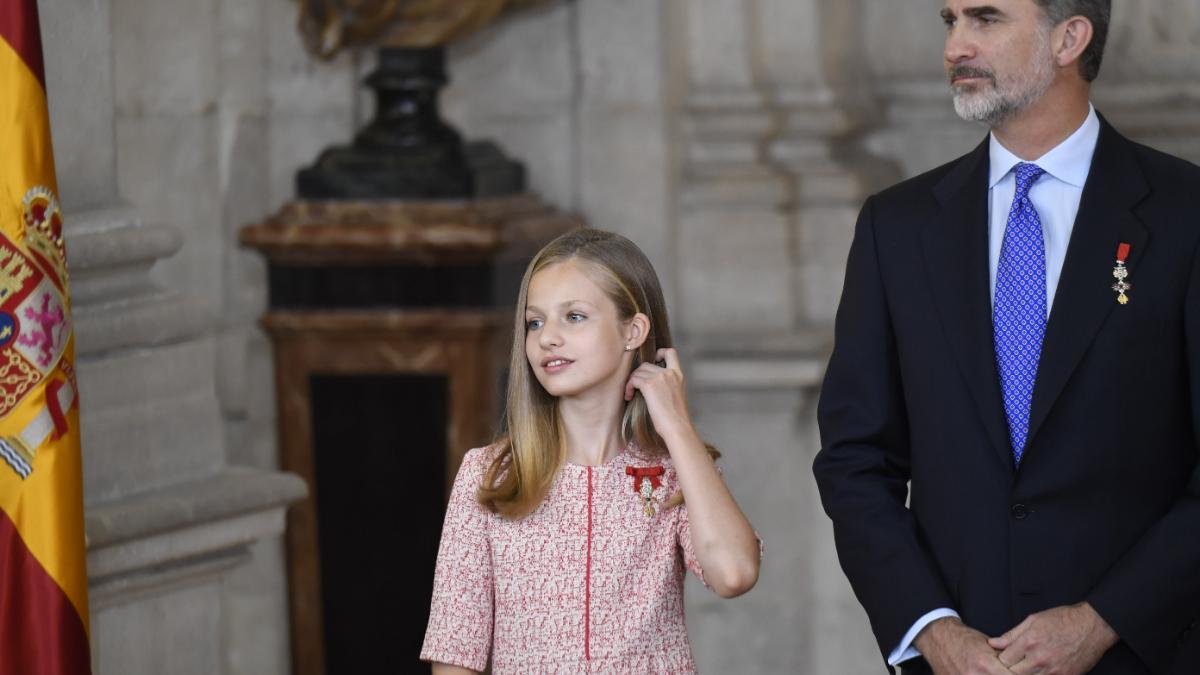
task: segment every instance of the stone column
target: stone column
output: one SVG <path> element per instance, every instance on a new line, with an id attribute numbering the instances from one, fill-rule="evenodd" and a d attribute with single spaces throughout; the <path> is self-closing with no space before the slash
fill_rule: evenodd
<path id="1" fill-rule="evenodd" d="M 668 46 L 671 39 L 666 0 L 609 0 L 575 3 L 575 33 L 578 47 L 576 75 L 579 85 L 576 108 L 578 180 L 578 208 L 592 227 L 615 231 L 632 238 L 651 260 L 664 286 L 668 304 L 676 308 L 675 259 L 671 188 L 674 175 L 674 139 L 670 136 L 671 114 L 677 104 Z"/>
<path id="2" fill-rule="evenodd" d="M 856 213 L 881 167 L 855 144 L 855 135 L 871 117 L 869 91 L 854 87 L 863 70 L 855 54 L 861 38 L 858 3 L 835 0 L 761 0 L 737 3 L 710 0 L 679 4 L 680 21 L 688 27 L 689 90 L 684 118 L 679 250 L 684 337 L 693 361 L 691 380 L 699 426 L 728 454 L 726 477 L 744 509 L 764 536 L 767 553 L 758 587 L 744 599 L 728 603 L 693 588 L 688 597 L 692 628 L 707 639 L 694 645 L 702 669 L 733 672 L 747 662 L 772 672 L 865 672 L 880 665 L 861 609 L 857 607 L 835 560 L 829 523 L 821 511 L 810 468 L 818 446 L 813 412 Z"/>
<path id="3" fill-rule="evenodd" d="M 778 127 L 778 117 L 756 70 L 756 25 L 748 4 L 719 0 L 674 3 L 675 24 L 687 27 L 682 50 L 686 57 L 688 89 L 681 130 L 683 142 L 678 194 L 679 224 L 680 300 L 675 318 L 676 329 L 690 337 L 723 333 L 741 326 L 760 331 L 785 332 L 798 324 L 799 310 L 794 294 L 793 235 L 788 208 L 792 201 L 789 176 L 772 162 L 765 152 Z"/>
<path id="4" fill-rule="evenodd" d="M 226 671 L 222 631 L 222 581 L 229 571 L 248 561 L 250 544 L 282 532 L 285 505 L 303 494 L 303 484 L 291 475 L 231 466 L 226 459 L 223 427 L 216 395 L 215 318 L 199 287 L 192 294 L 169 290 L 151 280 L 152 267 L 177 252 L 184 241 L 168 214 L 161 224 L 148 224 L 118 188 L 118 165 L 139 159 L 150 162 L 197 157 L 175 130 L 163 125 L 145 143 L 178 142 L 179 153 L 118 158 L 114 58 L 134 58 L 135 45 L 114 44 L 112 25 L 122 0 L 98 0 L 88 3 L 46 0 L 40 3 L 48 90 L 65 216 L 77 336 L 94 671 L 101 674 L 217 673 Z M 195 186 L 172 182 L 170 167 L 159 165 L 156 189 L 184 195 Z M 151 12 L 147 32 L 157 29 Z M 198 272 L 197 286 L 209 276 Z"/>

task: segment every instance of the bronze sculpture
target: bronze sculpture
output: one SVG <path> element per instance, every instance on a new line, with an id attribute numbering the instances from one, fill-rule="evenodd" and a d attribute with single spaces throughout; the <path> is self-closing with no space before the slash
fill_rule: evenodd
<path id="1" fill-rule="evenodd" d="M 300 30 L 310 51 L 323 58 L 330 58 L 345 47 L 373 43 L 382 47 L 415 48 L 439 47 L 466 36 L 488 25 L 505 12 L 541 3 L 546 0 L 300 0 Z"/>
<path id="2" fill-rule="evenodd" d="M 349 145 L 326 148 L 312 165 L 297 172 L 297 195 L 305 199 L 456 199 L 518 193 L 524 190 L 524 167 L 507 157 L 495 143 L 485 141 L 465 143 L 459 133 L 439 117 L 437 101 L 439 90 L 446 84 L 445 49 L 449 43 L 479 30 L 509 11 L 540 4 L 547 0 L 300 0 L 299 28 L 308 49 L 318 57 L 328 59 L 344 49 L 371 44 L 378 47 L 379 67 L 365 81 L 376 93 L 376 116 Z"/>

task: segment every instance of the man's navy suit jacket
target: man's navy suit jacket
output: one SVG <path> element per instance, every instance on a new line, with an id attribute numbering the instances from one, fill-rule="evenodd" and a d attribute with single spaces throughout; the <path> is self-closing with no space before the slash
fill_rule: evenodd
<path id="1" fill-rule="evenodd" d="M 1034 612 L 1087 600 L 1122 637 L 1093 673 L 1200 673 L 1200 312 L 1200 168 L 1124 139 L 1104 120 L 1047 325 L 1032 404 L 1028 441 L 1019 469 L 1014 464 L 994 355 L 988 263 L 988 142 L 967 156 L 868 198 L 857 225 L 836 325 L 836 338 L 818 409 L 822 448 L 813 465 L 824 507 L 832 520 L 840 562 L 867 613 L 883 654 L 890 653 L 917 619 L 937 607 L 955 608 L 970 626 L 997 637 Z M 1129 243 L 1130 303 L 1118 305 L 1112 273 L 1120 243 Z M 905 672 L 929 672 L 923 659 L 902 665 Z"/>

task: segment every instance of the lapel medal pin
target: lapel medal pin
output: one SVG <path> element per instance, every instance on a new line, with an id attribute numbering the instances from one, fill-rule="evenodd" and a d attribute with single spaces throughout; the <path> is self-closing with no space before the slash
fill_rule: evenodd
<path id="1" fill-rule="evenodd" d="M 1131 248 L 1130 244 L 1122 242 L 1118 245 L 1116 265 L 1113 271 L 1113 276 L 1118 282 L 1112 285 L 1112 289 L 1118 293 L 1117 302 L 1122 305 L 1128 304 L 1129 300 L 1127 292 L 1132 289 L 1132 285 L 1127 282 L 1129 275 L 1129 271 L 1125 266 Z"/>
<path id="2" fill-rule="evenodd" d="M 662 485 L 660 477 L 664 472 L 663 466 L 641 467 L 627 466 L 626 473 L 633 477 L 633 490 L 642 498 L 644 514 L 649 518 L 657 514 L 657 501 L 654 495 L 654 490 Z"/>

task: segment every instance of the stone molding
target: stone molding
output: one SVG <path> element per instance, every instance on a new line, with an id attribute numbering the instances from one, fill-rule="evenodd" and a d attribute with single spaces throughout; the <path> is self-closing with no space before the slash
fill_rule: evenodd
<path id="1" fill-rule="evenodd" d="M 93 611 L 139 598 L 147 594 L 159 594 L 208 580 L 248 560 L 248 546 L 258 540 L 283 534 L 286 505 L 307 495 L 305 483 L 293 474 L 229 467 L 214 476 L 89 507 L 85 516 L 88 545 L 89 590 Z"/>

